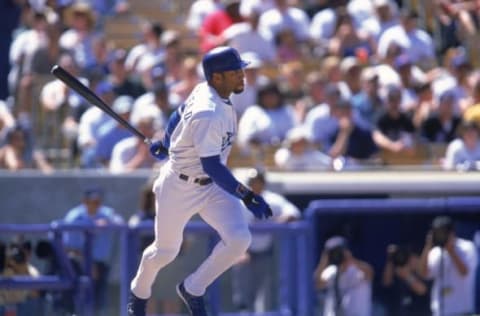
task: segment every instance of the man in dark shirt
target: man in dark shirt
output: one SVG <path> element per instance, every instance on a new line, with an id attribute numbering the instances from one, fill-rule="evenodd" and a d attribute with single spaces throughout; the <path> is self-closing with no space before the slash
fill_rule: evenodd
<path id="1" fill-rule="evenodd" d="M 438 106 L 438 110 L 433 113 L 421 126 L 421 136 L 430 143 L 442 143 L 446 144 L 452 141 L 456 136 L 456 129 L 462 119 L 454 113 L 453 109 L 455 101 L 455 93 L 450 90 L 445 92 L 439 97 Z"/>

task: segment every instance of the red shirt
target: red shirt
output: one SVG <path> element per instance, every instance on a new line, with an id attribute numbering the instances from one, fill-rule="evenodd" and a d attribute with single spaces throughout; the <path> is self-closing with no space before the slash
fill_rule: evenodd
<path id="1" fill-rule="evenodd" d="M 225 30 L 233 24 L 238 23 L 244 21 L 240 19 L 234 19 L 223 10 L 219 10 L 214 12 L 207 16 L 202 24 L 199 34 L 200 38 L 200 50 L 204 53 L 213 48 L 223 44 L 224 39 L 220 36 L 223 32 Z"/>

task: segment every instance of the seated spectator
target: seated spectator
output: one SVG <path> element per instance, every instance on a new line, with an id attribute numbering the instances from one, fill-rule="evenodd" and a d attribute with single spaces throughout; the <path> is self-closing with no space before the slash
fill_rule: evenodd
<path id="1" fill-rule="evenodd" d="M 400 110 L 401 102 L 401 89 L 396 86 L 390 86 L 386 93 L 385 104 L 386 108 L 384 114 L 380 116 L 376 126 L 373 132 L 373 138 L 376 144 L 380 149 L 395 153 L 412 153 L 414 142 L 414 135 L 415 129 L 413 124 L 409 117 Z"/>
<path id="2" fill-rule="evenodd" d="M 475 275 L 478 262 L 478 258 L 477 249 L 472 241 L 457 237 L 453 220 L 447 216 L 438 216 L 432 221 L 431 229 L 427 235 L 425 245 L 421 257 L 421 268 L 424 277 L 433 280 L 430 305 L 433 316 L 450 315 L 469 315 L 474 313 L 475 303 L 475 296 L 474 292 L 475 284 Z"/>
<path id="3" fill-rule="evenodd" d="M 442 94 L 438 100 L 438 104 L 436 109 L 430 115 L 421 125 L 421 136 L 431 143 L 442 143 L 446 144 L 452 142 L 456 137 L 456 132 L 461 120 L 461 119 L 458 115 L 454 113 L 455 96 L 452 91 L 447 91 Z"/>
<path id="4" fill-rule="evenodd" d="M 126 173 L 134 170 L 146 168 L 151 169 L 156 161 L 150 153 L 149 148 L 144 142 L 144 141 L 136 136 L 133 136 L 122 140 L 114 146 L 110 162 L 109 169 L 111 173 Z M 156 113 L 144 113 L 143 116 L 139 117 L 137 122 L 132 122 L 133 125 L 144 135 L 148 138 L 152 138 L 155 132 L 155 127 Z"/>
<path id="5" fill-rule="evenodd" d="M 319 151 L 310 143 L 307 131 L 302 127 L 295 127 L 288 131 L 288 132 L 281 148 L 276 151 L 274 156 L 275 164 L 279 169 L 287 171 L 300 171 L 323 170 L 330 170 L 332 166 L 332 159 L 327 155 Z"/>
<path id="6" fill-rule="evenodd" d="M 384 267 L 382 279 L 383 292 L 386 298 L 385 305 L 388 311 L 388 315 L 395 316 L 411 315 L 412 316 L 422 316 L 429 315 L 429 301 L 428 294 L 429 288 L 427 282 L 420 276 L 418 264 L 418 256 L 411 251 L 409 247 L 401 245 L 389 245 L 387 248 L 387 259 Z"/>
<path id="7" fill-rule="evenodd" d="M 186 25 L 189 30 L 196 33 L 203 23 L 206 17 L 210 14 L 220 9 L 221 9 L 221 5 L 220 0 L 194 0 L 191 5 L 188 12 L 186 19 Z"/>
<path id="8" fill-rule="evenodd" d="M 235 308 L 243 312 L 264 313 L 272 309 L 275 289 L 271 270 L 274 265 L 275 255 L 275 239 L 272 233 L 252 233 L 252 241 L 246 253 L 232 268 L 232 289 L 233 303 Z M 272 209 L 273 216 L 268 219 L 268 221 L 278 223 L 286 223 L 300 219 L 301 213 L 297 207 L 280 194 L 271 191 L 266 188 L 267 182 L 265 173 L 259 170 L 253 169 L 248 171 L 246 183 L 254 193 L 262 196 Z M 247 216 L 249 223 L 253 224 L 257 221 L 250 212 L 245 212 L 245 216 Z"/>
<path id="9" fill-rule="evenodd" d="M 114 120 L 105 112 L 96 106 L 92 106 L 83 113 L 78 122 L 78 136 L 76 139 L 76 144 L 81 153 L 80 162 L 80 166 L 84 168 L 93 168 L 97 167 L 95 159 L 95 153 L 101 127 Z M 106 102 L 107 105 L 111 105 L 115 99 L 115 95 L 113 91 L 113 87 L 110 83 L 105 81 L 98 84 L 95 90 L 99 97 Z"/>
<path id="10" fill-rule="evenodd" d="M 425 82 L 423 83 L 418 83 L 413 86 L 413 90 L 418 98 L 418 102 L 413 109 L 412 121 L 416 129 L 421 129 L 422 124 L 432 115 L 438 110 L 438 105 L 434 101 L 432 88 L 430 82 Z"/>
<path id="11" fill-rule="evenodd" d="M 297 101 L 295 105 L 295 110 L 300 123 L 304 123 L 307 113 L 316 106 L 324 103 L 325 99 L 325 88 L 328 82 L 326 77 L 321 72 L 317 71 L 313 71 L 308 73 L 305 80 L 305 96 Z"/>
<path id="12" fill-rule="evenodd" d="M 277 145 L 281 143 L 290 129 L 296 125 L 296 118 L 292 106 L 284 102 L 283 96 L 274 80 L 266 83 L 259 87 L 257 95 L 257 104 L 248 107 L 239 122 L 238 133 L 238 144 L 246 154 L 256 147 L 266 145 Z"/>
<path id="13" fill-rule="evenodd" d="M 351 98 L 353 110 L 361 125 L 373 130 L 376 123 L 384 108 L 382 99 L 379 94 L 379 77 L 377 71 L 373 68 L 365 68 L 361 74 L 361 78 L 362 90 Z"/>
<path id="14" fill-rule="evenodd" d="M 307 55 L 307 51 L 303 47 L 299 45 L 292 30 L 290 29 L 284 29 L 278 31 L 275 35 L 274 42 L 276 54 L 276 60 L 280 63 L 286 63 L 300 60 L 304 59 Z"/>
<path id="15" fill-rule="evenodd" d="M 127 52 L 122 49 L 118 49 L 114 51 L 113 50 L 111 59 L 108 65 L 109 74 L 107 80 L 112 84 L 113 90 L 116 95 L 127 95 L 136 98 L 145 93 L 145 89 L 142 85 L 131 78 L 125 66 L 125 61 L 127 56 Z"/>
<path id="16" fill-rule="evenodd" d="M 100 166 L 108 167 L 114 146 L 123 139 L 130 137 L 132 134 L 126 127 L 115 120 L 111 120 L 100 126 L 98 133 L 98 140 L 95 149 L 95 159 Z M 134 101 L 132 97 L 125 95 L 116 98 L 112 105 L 112 110 L 126 121 L 128 122 L 130 118 L 130 114 L 133 106 Z"/>
<path id="17" fill-rule="evenodd" d="M 259 9 L 254 8 L 245 15 L 242 15 L 245 21 L 240 23 L 235 23 L 223 32 L 223 35 L 228 43 L 228 45 L 237 49 L 240 54 L 251 52 L 255 53 L 261 61 L 270 64 L 274 62 L 276 58 L 276 52 L 274 44 L 270 41 L 267 40 L 259 34 L 258 26 L 260 14 Z M 243 4 L 246 1 L 242 1 Z"/>
<path id="18" fill-rule="evenodd" d="M 107 307 L 106 303 L 108 291 L 108 283 L 111 265 L 111 258 L 116 235 L 111 231 L 94 231 L 91 248 L 91 252 L 93 263 L 91 274 L 93 280 L 93 284 L 95 313 L 101 313 Z M 93 186 L 86 189 L 83 193 L 83 198 L 80 204 L 67 211 L 62 223 L 67 224 L 83 224 L 89 226 L 101 227 L 113 224 L 119 224 L 123 222 L 122 217 L 112 208 L 103 204 L 104 190 L 96 186 Z M 85 267 L 85 244 L 86 240 L 84 232 L 74 231 L 65 231 L 63 238 L 64 244 L 68 251 L 68 254 L 77 269 L 79 274 L 84 274 L 90 267 Z"/>
<path id="19" fill-rule="evenodd" d="M 372 268 L 369 264 L 354 257 L 348 247 L 345 238 L 338 236 L 333 236 L 326 241 L 324 247 L 319 263 L 316 268 L 314 274 L 314 279 L 317 289 L 326 292 L 323 306 L 323 315 L 330 316 L 338 315 L 353 316 L 370 316 L 372 308 L 371 286 L 374 272 Z"/>
<path id="20" fill-rule="evenodd" d="M 345 159 L 346 167 L 358 165 L 372 157 L 377 150 L 377 148 L 373 140 L 371 130 L 362 126 L 355 121 L 351 105 L 349 101 L 345 100 L 340 100 L 332 109 L 333 115 L 338 119 L 338 125 L 331 135 L 326 149 L 328 154 L 333 160 L 341 157 Z"/>
<path id="21" fill-rule="evenodd" d="M 24 128 L 18 125 L 16 125 L 10 129 L 6 135 L 6 141 L 4 145 L 0 147 L 0 169 L 5 169 L 13 171 L 16 171 L 24 169 L 36 169 L 48 173 L 53 171 L 53 168 L 40 150 L 34 148 L 28 131 Z"/>
<path id="22" fill-rule="evenodd" d="M 164 127 L 169 117 L 173 111 L 172 105 L 169 101 L 169 89 L 167 85 L 162 81 L 156 81 L 153 86 L 151 91 L 148 92 L 141 97 L 135 100 L 130 117 L 130 122 L 136 122 L 146 113 L 155 113 L 156 119 L 156 124 L 160 127 Z"/>
<path id="23" fill-rule="evenodd" d="M 458 125 L 457 132 L 458 138 L 449 143 L 447 148 L 443 166 L 447 170 L 480 170 L 480 134 L 478 126 L 473 122 L 466 122 L 464 121 Z"/>
<path id="24" fill-rule="evenodd" d="M 200 78 L 198 70 L 198 61 L 193 57 L 186 57 L 183 61 L 181 65 L 181 69 L 180 80 L 174 83 L 170 87 L 170 101 L 175 109 L 176 108 L 183 103 L 196 85 L 200 82 Z"/>

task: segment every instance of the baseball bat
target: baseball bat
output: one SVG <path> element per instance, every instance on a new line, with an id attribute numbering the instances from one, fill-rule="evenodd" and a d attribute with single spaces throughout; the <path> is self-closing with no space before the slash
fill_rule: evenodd
<path id="1" fill-rule="evenodd" d="M 51 73 L 60 80 L 73 90 L 79 94 L 89 102 L 95 106 L 96 106 L 106 113 L 129 130 L 135 135 L 143 140 L 145 143 L 150 145 L 153 142 L 142 133 L 134 127 L 127 121 L 112 110 L 112 108 L 108 105 L 98 96 L 89 88 L 82 83 L 70 73 L 58 65 L 54 65 L 51 70 Z"/>

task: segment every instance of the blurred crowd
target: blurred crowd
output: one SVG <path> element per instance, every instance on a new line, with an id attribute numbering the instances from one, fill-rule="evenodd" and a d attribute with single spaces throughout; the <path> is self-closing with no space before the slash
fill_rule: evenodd
<path id="1" fill-rule="evenodd" d="M 95 168 L 120 173 L 142 168 L 153 168 L 155 163 L 145 145 L 107 115 L 89 103 L 50 74 L 53 65 L 58 64 L 85 83 L 119 114 L 149 137 L 156 139 L 162 137 L 166 119 L 183 101 L 196 84 L 204 79 L 199 62 L 203 53 L 218 45 L 232 45 L 251 63 L 246 70 L 246 90 L 232 97 L 238 116 L 239 127 L 232 165 L 245 161 L 282 170 L 341 170 L 400 164 L 410 164 L 450 170 L 475 170 L 480 159 L 479 130 L 480 114 L 480 78 L 478 70 L 478 1 L 308 0 L 196 0 L 177 18 L 177 24 L 144 19 L 138 22 L 140 36 L 135 44 L 123 48 L 106 34 L 105 27 L 113 18 L 135 15 L 135 5 L 125 0 L 105 1 L 43 0 L 6 0 L 0 14 L 6 21 L 3 56 L 8 63 L 0 89 L 0 153 L 0 168 L 11 170 L 34 168 L 48 172 L 61 168 Z"/>

